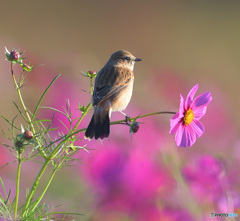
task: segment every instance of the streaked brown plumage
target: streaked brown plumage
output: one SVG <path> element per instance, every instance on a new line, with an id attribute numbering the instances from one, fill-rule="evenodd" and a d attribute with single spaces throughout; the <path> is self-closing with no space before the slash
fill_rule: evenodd
<path id="1" fill-rule="evenodd" d="M 133 70 L 135 62 L 142 60 L 135 57 L 129 52 L 125 50 L 120 50 L 112 54 L 110 58 L 103 68 L 99 72 L 95 81 L 94 90 L 92 98 L 92 103 L 94 111 L 92 118 L 85 133 L 85 138 L 90 139 L 95 137 L 96 141 L 98 138 L 103 139 L 108 137 L 110 133 L 110 120 L 111 112 L 118 111 L 123 111 L 127 106 L 131 98 L 132 94 L 134 78 Z"/>

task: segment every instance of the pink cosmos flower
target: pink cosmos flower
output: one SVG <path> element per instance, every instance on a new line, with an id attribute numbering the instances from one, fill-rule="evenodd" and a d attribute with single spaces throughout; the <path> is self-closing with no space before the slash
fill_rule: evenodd
<path id="1" fill-rule="evenodd" d="M 223 187 L 229 187 L 229 178 L 225 176 L 224 161 L 214 156 L 208 155 L 202 155 L 199 157 L 195 157 L 182 168 L 182 174 L 188 185 L 195 199 L 199 202 L 204 203 L 217 202 L 222 195 L 226 191 Z"/>
<path id="2" fill-rule="evenodd" d="M 180 105 L 179 110 L 171 120 L 170 123 L 170 134 L 176 133 L 175 140 L 177 146 L 184 147 L 190 147 L 195 143 L 196 139 L 200 137 L 204 133 L 204 128 L 203 124 L 199 120 L 206 114 L 207 105 L 211 102 L 212 98 L 211 93 L 207 92 L 200 95 L 194 99 L 193 98 L 198 88 L 198 84 L 197 84 L 190 90 L 185 101 L 183 97 L 180 93 Z"/>

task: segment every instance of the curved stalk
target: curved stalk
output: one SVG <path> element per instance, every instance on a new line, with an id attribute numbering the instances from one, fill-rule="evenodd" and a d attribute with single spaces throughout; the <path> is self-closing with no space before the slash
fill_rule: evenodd
<path id="1" fill-rule="evenodd" d="M 33 197 L 35 193 L 36 189 L 39 184 L 39 182 L 48 165 L 50 162 L 50 158 L 46 160 L 43 166 L 39 172 L 33 184 L 30 192 L 25 203 L 24 208 L 22 213 L 22 217 L 24 217 L 26 214 L 28 210 L 29 204 L 30 204 Z"/>
<path id="2" fill-rule="evenodd" d="M 127 120 L 131 121 L 135 119 L 142 118 L 155 115 L 164 114 L 176 114 L 176 112 L 164 111 L 160 112 L 155 112 L 147 114 L 137 116 L 137 117 L 127 119 Z M 115 121 L 110 123 L 111 125 L 120 124 L 127 121 L 126 120 L 126 119 L 123 120 Z"/>
<path id="3" fill-rule="evenodd" d="M 21 93 L 20 88 L 16 80 L 13 70 L 13 63 L 11 63 L 11 70 L 13 81 L 17 91 L 18 95 L 19 98 L 22 106 L 29 122 L 28 122 L 30 125 L 32 130 L 34 131 L 34 129 L 33 125 L 31 121 L 31 118 L 28 112 L 22 97 Z"/>
<path id="4" fill-rule="evenodd" d="M 18 205 L 19 197 L 19 190 L 20 178 L 21 168 L 22 162 L 21 155 L 18 151 L 18 168 L 17 172 L 16 187 L 16 195 L 15 199 L 14 212 L 14 217 L 16 220 L 17 216 Z"/>
<path id="5" fill-rule="evenodd" d="M 20 88 L 16 80 L 13 70 L 13 64 L 11 61 L 11 72 L 13 81 L 18 94 L 18 96 L 20 100 L 22 106 L 27 118 L 29 124 L 33 133 L 36 134 L 36 131 L 33 125 L 32 120 L 30 116 L 23 100 Z M 43 148 L 39 148 L 40 151 L 42 155 L 46 158 L 46 154 L 45 153 L 42 149 Z M 37 137 L 36 139 L 39 146 L 40 147 L 41 147 L 40 143 Z"/>
<path id="6" fill-rule="evenodd" d="M 73 131 L 75 131 L 76 130 L 78 126 L 89 111 L 92 105 L 92 103 L 89 103 L 85 109 L 84 113 L 82 115 L 79 119 L 78 121 L 72 130 Z"/>
<path id="7" fill-rule="evenodd" d="M 47 184 L 44 189 L 42 193 L 38 198 L 36 202 L 34 203 L 34 207 L 30 209 L 33 211 L 34 211 L 34 210 L 39 204 L 44 196 L 52 181 L 54 177 L 54 176 L 58 170 L 59 170 L 61 166 L 64 162 L 64 160 L 62 160 L 58 165 L 55 169 L 54 167 L 54 169 Z"/>
<path id="8" fill-rule="evenodd" d="M 73 132 L 69 134 L 57 145 L 48 158 L 46 158 L 45 162 L 34 182 L 31 189 L 26 201 L 25 204 L 22 215 L 22 217 L 25 217 L 27 213 L 28 209 L 28 208 L 35 193 L 37 187 L 42 176 L 50 162 L 55 156 L 58 152 L 60 147 L 70 138 L 75 134 L 85 130 L 86 129 L 75 131 L 82 120 L 86 115 L 89 111 L 91 106 L 91 102 L 86 108 L 85 111 L 79 119 L 72 131 L 74 131 Z M 56 172 L 57 171 L 54 171 L 51 176 L 49 181 L 46 187 L 41 195 L 38 199 L 38 203 L 37 203 L 38 205 L 48 188 Z M 33 207 L 36 208 L 36 206 Z"/>

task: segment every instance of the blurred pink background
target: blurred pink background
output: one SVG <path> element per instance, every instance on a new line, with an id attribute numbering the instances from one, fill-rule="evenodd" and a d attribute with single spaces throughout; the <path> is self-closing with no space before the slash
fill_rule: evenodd
<path id="1" fill-rule="evenodd" d="M 45 64 L 36 68 L 27 79 L 22 91 L 26 103 L 30 110 L 34 110 L 36 103 L 46 87 L 57 74 L 62 74 L 43 101 L 43 105 L 61 109 L 65 104 L 65 99 L 69 99 L 75 117 L 80 113 L 76 110 L 79 103 L 87 105 L 90 100 L 90 95 L 81 90 L 88 90 L 89 80 L 80 75 L 81 71 L 93 70 L 98 72 L 109 58 L 110 54 L 119 49 L 125 49 L 144 60 L 134 66 L 135 82 L 132 100 L 125 112 L 131 116 L 158 111 L 177 111 L 179 106 L 179 93 L 185 97 L 194 84 L 199 83 L 198 95 L 209 90 L 214 98 L 208 107 L 207 113 L 201 120 L 205 126 L 205 132 L 192 148 L 180 148 L 175 145 L 174 136 L 168 134 L 171 115 L 160 115 L 143 119 L 139 132 L 130 137 L 128 127 L 120 125 L 112 126 L 110 139 L 102 142 L 84 141 L 93 150 L 88 153 L 84 152 L 79 156 L 85 164 L 78 164 L 74 167 L 67 167 L 58 173 L 43 200 L 52 207 L 60 206 L 59 211 L 78 212 L 84 214 L 78 220 L 119 220 L 148 221 L 163 220 L 171 221 L 180 220 L 213 220 L 210 216 L 210 212 L 236 213 L 240 214 L 239 178 L 238 173 L 240 154 L 240 141 L 239 132 L 240 118 L 238 112 L 240 106 L 239 91 L 240 73 L 240 43 L 240 3 L 231 1 L 111 1 L 65 1 L 59 0 L 45 1 L 2 1 L 0 9 L 0 67 L 2 79 L 0 85 L 1 115 L 11 119 L 17 114 L 12 101 L 19 102 L 11 78 L 9 62 L 5 61 L 4 47 L 25 50 L 25 55 L 33 65 Z M 0 174 L 8 190 L 14 194 L 16 170 L 16 163 L 0 169 Z M 21 187 L 27 187 L 34 179 L 40 164 L 26 163 L 23 169 Z M 0 145 L 0 166 L 15 159 L 10 152 L 4 147 Z M 112 120 L 123 119 L 121 114 L 113 113 Z M 40 116 L 51 116 L 52 112 L 41 111 Z M 53 124 L 59 126 L 59 130 L 66 132 L 56 119 Z M 92 116 L 88 115 L 82 125 L 86 126 Z M 2 119 L 0 127 L 6 131 L 7 125 Z M 1 142 L 8 142 L 1 134 Z M 24 190 L 20 194 L 26 196 Z"/>

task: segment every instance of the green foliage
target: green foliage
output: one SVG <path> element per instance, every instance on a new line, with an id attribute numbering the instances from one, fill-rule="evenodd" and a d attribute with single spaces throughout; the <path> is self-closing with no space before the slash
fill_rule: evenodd
<path id="1" fill-rule="evenodd" d="M 0 194 L 0 218 L 4 218 L 8 219 L 7 218 L 11 219 L 12 217 L 13 210 L 14 204 L 14 202 L 10 203 L 9 201 L 9 197 L 11 192 L 7 193 L 7 192 L 2 179 L 1 178 L 0 176 L 0 184 L 1 188 L 3 191 L 4 192 L 2 196 L 2 194 Z"/>
<path id="2" fill-rule="evenodd" d="M 28 75 L 34 68 L 30 63 L 26 64 L 23 61 L 22 52 L 13 49 L 10 53 L 6 47 L 5 51 L 6 59 L 11 62 L 11 70 L 13 82 L 18 94 L 21 106 L 14 102 L 13 103 L 18 114 L 11 120 L 10 120 L 3 116 L 0 117 L 9 125 L 8 131 L 3 133 L 7 138 L 11 144 L 4 144 L 14 155 L 18 164 L 16 183 L 16 195 L 13 201 L 9 202 L 10 191 L 7 195 L 7 193 L 1 178 L 0 179 L 1 184 L 4 191 L 4 195 L 0 195 L 0 216 L 10 220 L 14 219 L 19 220 L 57 220 L 55 215 L 60 213 L 54 213 L 54 209 L 50 209 L 48 205 L 42 202 L 42 200 L 56 173 L 58 171 L 63 167 L 67 166 L 79 160 L 73 157 L 80 150 L 87 150 L 86 145 L 80 146 L 76 145 L 76 143 L 79 139 L 79 133 L 85 131 L 77 129 L 84 116 L 90 111 L 91 104 L 88 104 L 87 107 L 83 107 L 79 108 L 82 114 L 79 118 L 73 119 L 69 100 L 66 100 L 66 106 L 61 111 L 51 107 L 40 106 L 52 86 L 60 76 L 60 74 L 53 78 L 53 79 L 40 97 L 33 112 L 28 109 L 25 104 L 21 93 L 21 89 Z M 41 163 L 42 167 L 36 175 L 36 178 L 30 190 L 26 190 L 26 195 L 25 204 L 18 206 L 19 196 L 19 186 L 21 174 L 21 164 L 27 161 L 36 161 Z M 56 112 L 60 113 L 68 119 L 69 125 L 62 123 L 66 129 L 67 134 L 59 133 L 59 137 L 53 139 L 51 135 L 52 131 L 58 129 L 51 126 Z M 42 177 L 47 169 L 52 171 L 51 175 L 47 184 L 42 192 L 38 191 L 37 198 L 35 196 Z M 39 108 L 53 111 L 53 117 L 50 119 L 39 119 L 37 115 Z M 13 70 L 13 64 L 17 64 L 22 67 L 22 71 L 17 80 Z M 63 212 L 61 213 L 64 217 L 80 214 L 74 213 L 67 213 Z M 15 123 L 17 118 L 21 118 L 23 124 L 19 125 Z"/>

